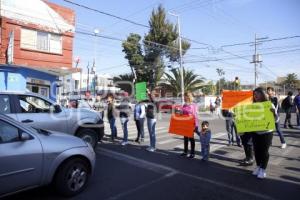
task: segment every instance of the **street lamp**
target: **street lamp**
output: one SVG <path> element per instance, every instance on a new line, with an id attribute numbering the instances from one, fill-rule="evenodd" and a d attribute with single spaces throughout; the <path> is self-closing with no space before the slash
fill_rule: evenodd
<path id="1" fill-rule="evenodd" d="M 180 58 L 179 56 L 180 66 L 181 82 L 181 96 L 182 106 L 184 103 L 184 86 L 183 73 L 182 56 L 182 48 L 181 39 L 180 22 L 179 15 L 175 14 L 176 13 L 169 12 L 170 15 L 177 17 L 177 24 L 178 30 L 179 46 L 179 50 Z"/>
<path id="2" fill-rule="evenodd" d="M 95 81 L 96 77 L 96 63 L 95 65 L 96 61 L 96 53 L 97 37 L 99 36 L 97 36 L 99 33 L 100 32 L 99 29 L 95 28 L 94 31 L 95 36 L 94 47 L 94 54 L 93 65 L 92 70 L 93 76 L 94 96 L 96 99 L 96 79 Z"/>

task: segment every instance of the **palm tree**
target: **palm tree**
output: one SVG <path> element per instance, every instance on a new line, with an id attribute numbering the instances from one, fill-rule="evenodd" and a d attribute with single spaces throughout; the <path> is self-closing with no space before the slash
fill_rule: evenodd
<path id="1" fill-rule="evenodd" d="M 184 90 L 184 91 L 188 91 L 193 92 L 203 87 L 204 78 L 196 74 L 191 70 L 185 70 L 183 67 Z M 165 85 L 171 90 L 172 90 L 174 95 L 177 95 L 181 93 L 181 80 L 180 69 L 176 68 L 178 69 L 173 69 L 171 70 L 171 74 L 167 73 L 165 73 Z"/>
<path id="2" fill-rule="evenodd" d="M 113 81 L 116 85 L 117 86 L 121 88 L 121 89 L 129 94 L 132 94 L 133 91 L 132 84 L 134 77 L 134 75 L 130 73 L 126 73 L 128 74 L 124 74 L 114 77 L 113 76 Z"/>

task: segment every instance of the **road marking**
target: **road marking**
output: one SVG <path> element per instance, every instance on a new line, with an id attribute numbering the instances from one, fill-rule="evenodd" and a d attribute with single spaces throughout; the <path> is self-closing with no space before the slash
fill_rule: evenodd
<path id="1" fill-rule="evenodd" d="M 165 140 L 157 143 L 160 145 L 171 143 L 177 141 L 181 141 L 179 139 L 175 138 L 170 138 L 167 140 Z"/>
<path id="2" fill-rule="evenodd" d="M 119 160 L 130 164 L 135 166 L 153 171 L 158 173 L 162 173 L 165 175 L 160 178 L 151 181 L 143 185 L 142 185 L 130 190 L 108 198 L 110 200 L 114 200 L 119 199 L 125 196 L 135 192 L 146 187 L 158 182 L 169 177 L 174 176 L 180 174 L 193 179 L 219 186 L 220 187 L 228 189 L 235 191 L 258 198 L 269 200 L 275 200 L 272 197 L 258 193 L 247 190 L 246 189 L 231 185 L 222 182 L 216 181 L 210 179 L 197 176 L 180 171 L 170 167 L 164 165 L 158 164 L 141 159 L 114 151 L 98 147 L 96 152 L 105 156 L 111 157 L 117 160 Z"/>
<path id="3" fill-rule="evenodd" d="M 294 149 L 294 144 L 296 147 L 299 143 L 299 141 L 291 141 L 291 142 L 287 144 L 287 148 L 285 149 L 280 149 L 284 152 L 280 155 L 279 156 L 279 157 L 270 161 L 270 164 L 275 165 L 280 165 L 281 162 L 285 159 L 286 159 L 285 156 L 286 156 Z M 292 145 L 293 145 L 293 146 L 289 146 L 289 144 Z"/>

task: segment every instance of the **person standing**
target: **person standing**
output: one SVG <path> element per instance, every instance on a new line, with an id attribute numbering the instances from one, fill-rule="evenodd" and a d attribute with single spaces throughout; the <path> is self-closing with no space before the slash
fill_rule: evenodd
<path id="1" fill-rule="evenodd" d="M 266 169 L 268 164 L 269 158 L 269 147 L 271 146 L 273 135 L 273 130 L 265 130 L 263 131 L 259 131 L 253 132 L 253 144 L 256 163 L 257 167 L 255 169 L 252 174 L 256 176 L 261 179 L 265 178 L 266 176 Z M 264 102 L 268 101 L 268 98 L 263 89 L 259 87 L 254 90 L 254 102 Z M 272 109 L 271 109 L 274 115 L 275 121 L 278 116 L 276 114 L 274 105 L 272 103 Z"/>
<path id="2" fill-rule="evenodd" d="M 201 125 L 201 130 L 199 136 L 200 134 L 201 149 L 202 161 L 208 161 L 209 159 L 210 144 L 211 134 L 211 130 L 209 128 L 209 122 L 207 121 L 203 121 Z"/>
<path id="3" fill-rule="evenodd" d="M 111 140 L 114 141 L 114 140 L 117 136 L 117 129 L 115 124 L 116 120 L 116 112 L 114 102 L 114 97 L 113 95 L 109 95 L 107 101 L 108 105 L 107 106 L 107 118 L 109 122 L 111 131 Z"/>
<path id="4" fill-rule="evenodd" d="M 233 113 L 228 110 L 223 109 L 222 112 L 223 117 L 225 117 L 225 121 L 226 129 L 228 136 L 228 144 L 229 146 L 234 144 L 234 134 L 236 134 L 235 135 L 237 146 L 241 147 L 240 140 L 240 138 L 237 133 L 235 125 L 233 118 Z M 234 133 L 232 132 L 236 132 Z"/>
<path id="5" fill-rule="evenodd" d="M 137 129 L 137 139 L 136 137 L 135 142 L 140 143 L 140 139 L 141 137 L 141 142 L 145 141 L 144 140 L 144 129 L 145 111 L 145 106 L 144 102 L 140 101 L 135 105 L 134 112 L 134 118 Z"/>
<path id="6" fill-rule="evenodd" d="M 291 114 L 293 106 L 293 100 L 292 98 L 293 92 L 289 91 L 288 94 L 288 96 L 284 99 L 282 103 L 282 107 L 284 110 L 286 114 L 286 116 L 284 124 L 284 128 L 287 128 L 287 124 L 289 128 L 293 128 L 293 126 L 291 124 Z"/>
<path id="7" fill-rule="evenodd" d="M 195 129 L 194 127 L 194 132 L 197 132 L 195 133 L 199 134 L 198 127 L 198 117 L 197 104 L 193 103 L 193 96 L 191 92 L 185 92 L 184 97 L 185 104 L 182 106 L 182 114 L 186 115 L 190 115 L 194 117 L 195 122 L 194 123 Z M 191 144 L 191 149 L 190 153 L 189 158 L 194 158 L 195 156 L 195 141 L 194 136 L 190 137 L 188 137 L 184 136 L 184 152 L 180 155 L 183 156 L 187 156 L 188 150 L 188 144 L 189 140 Z"/>
<path id="8" fill-rule="evenodd" d="M 275 95 L 275 92 L 273 87 L 268 87 L 267 90 L 267 92 L 269 99 L 275 107 L 275 111 L 278 116 L 279 116 L 279 107 L 278 99 Z M 280 128 L 280 118 L 278 117 L 276 121 L 275 120 L 275 124 L 276 132 L 277 132 L 281 142 L 281 147 L 282 149 L 286 148 L 286 143 L 282 132 Z"/>
<path id="9" fill-rule="evenodd" d="M 120 106 L 118 106 L 119 112 L 120 110 L 119 115 L 123 131 L 123 139 L 121 143 L 122 146 L 124 146 L 128 144 L 128 131 L 127 124 L 129 120 L 130 110 L 129 102 L 128 98 L 124 98 L 121 102 Z"/>
<path id="10" fill-rule="evenodd" d="M 294 104 L 296 108 L 297 125 L 299 129 L 300 127 L 300 88 L 298 88 L 298 93 L 295 97 L 294 100 Z"/>
<path id="11" fill-rule="evenodd" d="M 219 117 L 220 115 L 220 111 L 221 107 L 220 109 L 221 105 L 221 99 L 218 95 L 215 101 L 215 107 L 216 113 Z"/>
<path id="12" fill-rule="evenodd" d="M 156 118 L 157 109 L 156 105 L 157 105 L 152 96 L 150 91 L 148 89 L 147 92 L 150 102 L 147 104 L 146 111 L 147 124 L 149 135 L 150 141 L 150 145 L 147 149 L 148 151 L 153 152 L 156 150 L 156 131 L 155 133 L 156 121 L 157 121 Z"/>

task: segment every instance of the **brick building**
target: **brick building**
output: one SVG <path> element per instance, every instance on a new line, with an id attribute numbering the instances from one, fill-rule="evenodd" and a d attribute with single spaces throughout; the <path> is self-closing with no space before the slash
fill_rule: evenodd
<path id="1" fill-rule="evenodd" d="M 0 22 L 1 26 L 0 33 L 0 90 L 20 91 L 29 90 L 46 96 L 55 100 L 57 92 L 57 83 L 59 76 L 70 74 L 78 70 L 72 68 L 73 54 L 73 45 L 75 17 L 74 11 L 68 8 L 47 1 L 37 0 L 28 0 L 24 1 L 16 0 L 0 0 Z"/>

